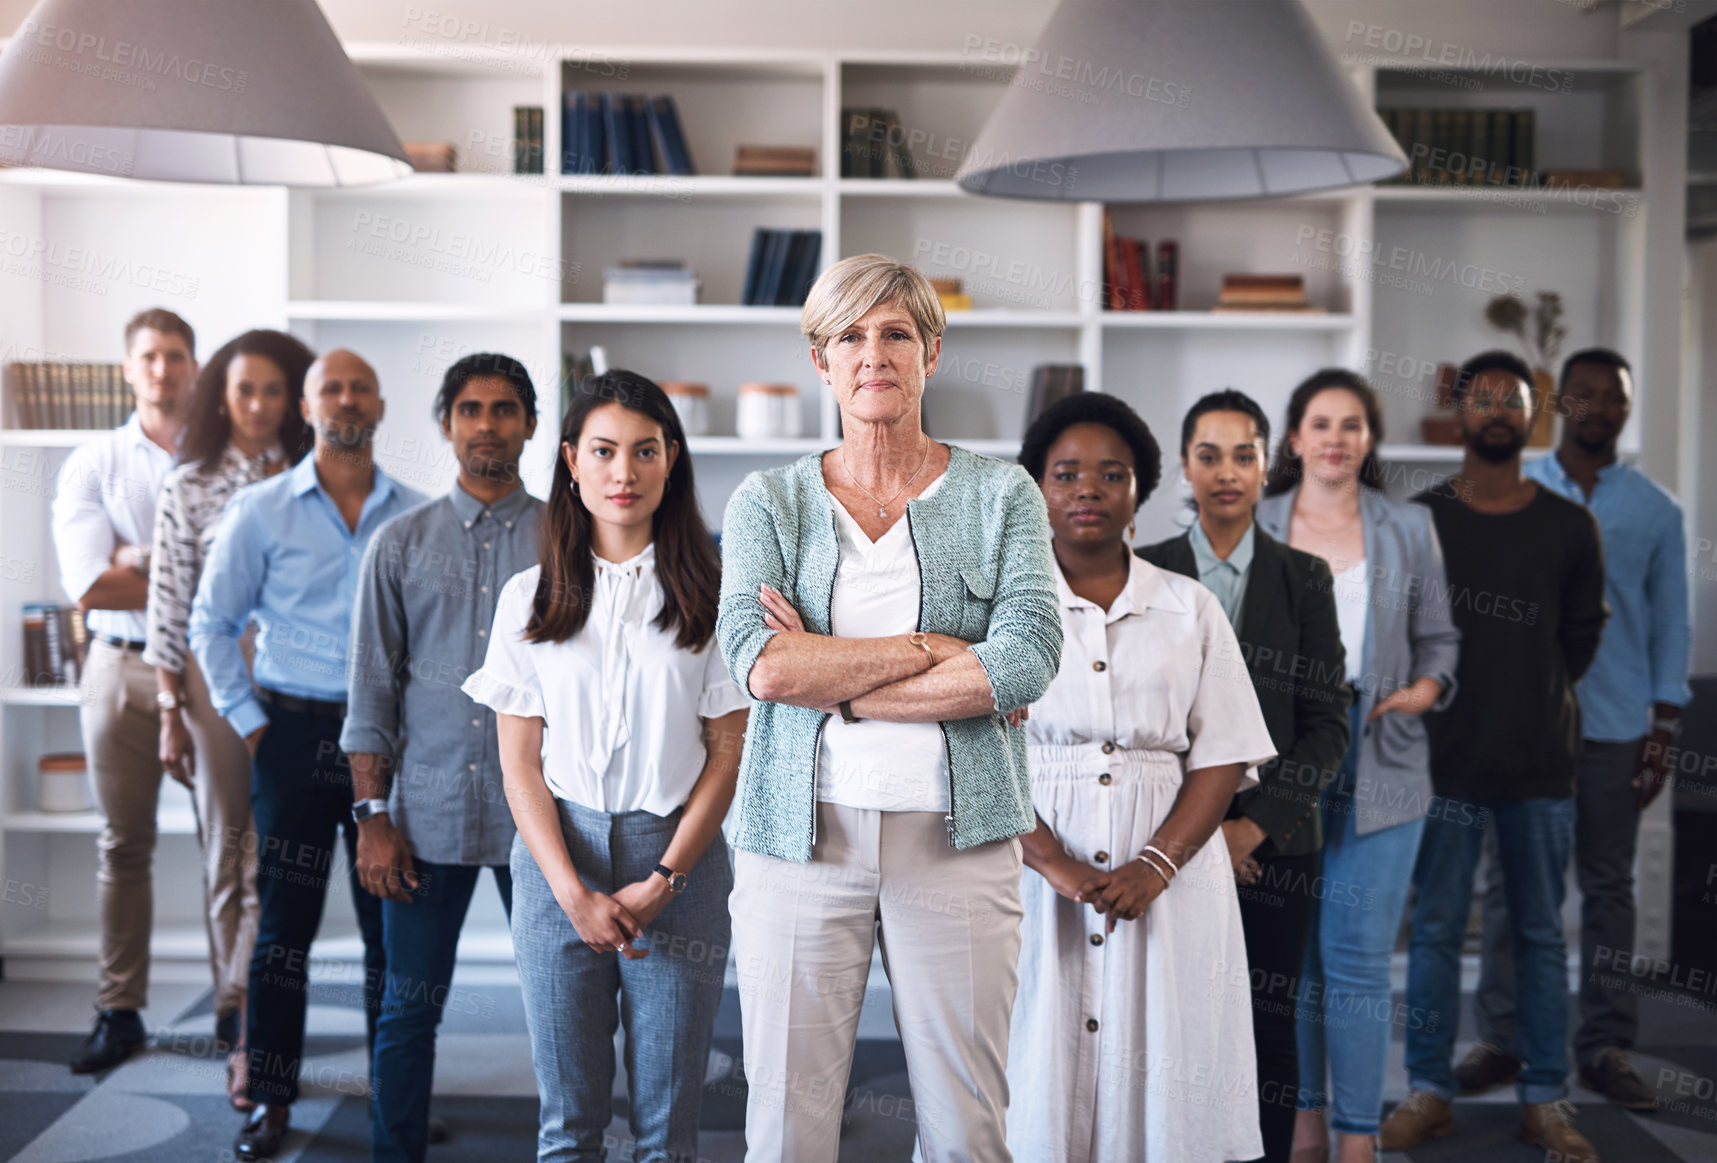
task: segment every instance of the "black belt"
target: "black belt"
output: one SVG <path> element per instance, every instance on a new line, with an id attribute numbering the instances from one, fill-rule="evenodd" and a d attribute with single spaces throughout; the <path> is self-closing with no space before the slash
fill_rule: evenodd
<path id="1" fill-rule="evenodd" d="M 146 643 L 142 641 L 134 641 L 103 633 L 93 633 L 94 639 L 117 649 L 129 651 L 141 651 L 145 649 Z"/>
<path id="2" fill-rule="evenodd" d="M 304 698 L 263 688 L 258 688 L 258 697 L 262 702 L 291 713 L 308 714 L 337 718 L 342 718 L 346 715 L 347 705 L 344 701 L 329 701 Z"/>

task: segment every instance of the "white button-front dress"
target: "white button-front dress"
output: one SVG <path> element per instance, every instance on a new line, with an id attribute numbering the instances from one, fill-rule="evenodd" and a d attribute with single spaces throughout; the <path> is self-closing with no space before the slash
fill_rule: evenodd
<path id="1" fill-rule="evenodd" d="M 1141 918 L 1105 934 L 1106 917 L 1060 896 L 1034 870 L 1023 873 L 1024 926 L 1009 1050 L 1008 1143 L 1016 1159 L 1036 1161 L 1210 1163 L 1261 1156 L 1247 960 L 1234 878 L 1220 831 L 1192 857 Z M 1199 583 L 1134 557 L 1127 585 L 1108 611 L 1074 594 L 1057 572 L 1065 640 L 1059 674 L 1026 723 L 1034 810 L 1074 857 L 1100 868 L 1117 868 L 1138 855 L 1168 816 L 1187 770 L 1239 762 L 1252 768 L 1275 755 L 1235 634 L 1215 597 Z"/>

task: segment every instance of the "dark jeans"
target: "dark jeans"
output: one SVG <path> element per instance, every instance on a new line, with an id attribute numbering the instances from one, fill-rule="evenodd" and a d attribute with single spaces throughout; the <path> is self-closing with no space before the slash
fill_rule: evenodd
<path id="1" fill-rule="evenodd" d="M 349 764 L 337 745 L 342 720 L 333 716 L 289 711 L 270 704 L 270 721 L 252 763 L 251 797 L 258 848 L 259 925 L 250 968 L 246 1017 L 249 1097 L 257 1103 L 290 1104 L 296 1100 L 305 1036 L 310 946 L 318 930 L 329 885 L 336 865 L 336 829 L 342 833 L 348 875 L 364 948 L 363 1002 L 369 1046 L 374 1044 L 385 966 L 381 901 L 360 888 L 355 871 L 356 826 L 351 819 L 352 795 Z"/>
<path id="2" fill-rule="evenodd" d="M 1573 799 L 1459 800 L 1433 797 L 1414 872 L 1415 894 L 1407 986 L 1406 1064 L 1411 1089 L 1424 1090 L 1451 1102 L 1457 1091 L 1451 1060 L 1459 1022 L 1460 952 L 1472 901 L 1474 876 L 1486 832 L 1494 829 L 1508 895 L 1509 933 L 1521 983 L 1520 1049 L 1525 1065 L 1516 1087 L 1522 1104 L 1553 1102 L 1565 1095 L 1567 1068 L 1566 966 L 1561 910 L 1576 807 Z"/>
<path id="3" fill-rule="evenodd" d="M 1299 1085 L 1296 1002 L 1321 863 L 1321 852 L 1290 856 L 1267 856 L 1259 860 L 1263 872 L 1256 883 L 1238 888 L 1251 983 L 1261 1131 L 1267 1163 L 1287 1163 L 1290 1157 Z"/>
<path id="4" fill-rule="evenodd" d="M 457 998 L 451 990 L 458 940 L 482 866 L 441 864 L 413 858 L 419 884 L 410 903 L 382 901 L 387 968 L 386 987 L 372 1052 L 371 1163 L 420 1162 L 425 1158 L 437 1028 L 449 1003 L 459 1012 L 470 1012 L 471 997 Z M 492 867 L 504 908 L 511 918 L 512 878 L 507 866 Z"/>
<path id="5" fill-rule="evenodd" d="M 1637 1032 L 1638 1003 L 1616 952 L 1633 950 L 1636 914 L 1633 871 L 1640 814 L 1636 806 L 1637 790 L 1630 786 L 1641 740 L 1614 742 L 1585 740 L 1578 777 L 1574 847 L 1576 879 L 1581 892 L 1581 981 L 1579 1000 L 1581 1023 L 1573 1039 L 1577 1065 L 1588 1066 L 1605 1047 L 1632 1048 Z M 1484 930 L 1480 979 L 1475 999 L 1480 1037 L 1516 1056 L 1515 969 L 1502 866 L 1495 858 L 1494 844 L 1486 843 L 1489 866 L 1484 899 Z M 1609 970 L 1598 968 L 1600 953 Z"/>

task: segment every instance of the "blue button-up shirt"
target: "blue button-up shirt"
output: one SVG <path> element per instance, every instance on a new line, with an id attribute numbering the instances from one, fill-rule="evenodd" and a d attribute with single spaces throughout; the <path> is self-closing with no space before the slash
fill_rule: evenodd
<path id="1" fill-rule="evenodd" d="M 348 709 L 340 742 L 347 754 L 376 753 L 392 763 L 390 814 L 418 858 L 435 864 L 507 865 L 515 827 L 503 787 L 495 711 L 475 702 L 460 689 L 466 678 L 483 666 L 499 593 L 510 577 L 539 564 L 538 532 L 543 503 L 520 488 L 490 507 L 456 485 L 450 493 L 385 524 L 376 533 L 365 556 L 354 621 L 348 676 Z"/>
<path id="2" fill-rule="evenodd" d="M 315 474 L 314 456 L 307 456 L 288 472 L 240 490 L 226 508 L 198 586 L 189 623 L 188 642 L 207 680 L 215 708 L 242 737 L 267 724 L 268 716 L 252 688 L 238 640 L 252 618 L 258 625 L 254 671 L 257 686 L 304 698 L 344 703 L 351 615 L 363 554 L 372 535 L 383 522 L 424 501 L 424 496 L 393 481 L 377 467 L 354 534 Z"/>
<path id="3" fill-rule="evenodd" d="M 1604 541 L 1605 595 L 1611 612 L 1596 657 L 1577 688 L 1585 737 L 1598 741 L 1633 741 L 1648 732 L 1653 703 L 1685 706 L 1691 694 L 1687 679 L 1690 656 L 1689 591 L 1683 513 L 1674 497 L 1636 469 L 1620 461 L 1601 469 L 1591 497 L 1565 471 L 1555 453 L 1529 462 L 1524 474 L 1546 487 L 1591 509 Z"/>
<path id="4" fill-rule="evenodd" d="M 1217 555 L 1199 521 L 1195 519 L 1189 530 L 1189 541 L 1194 554 L 1200 582 L 1216 596 L 1232 627 L 1237 630 L 1254 550 L 1256 525 L 1251 523 L 1226 560 Z"/>

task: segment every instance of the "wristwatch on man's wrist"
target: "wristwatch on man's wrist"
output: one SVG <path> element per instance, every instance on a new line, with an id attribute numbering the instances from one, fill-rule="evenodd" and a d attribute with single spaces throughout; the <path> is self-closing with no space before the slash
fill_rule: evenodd
<path id="1" fill-rule="evenodd" d="M 669 868 L 664 864 L 659 864 L 653 869 L 654 873 L 661 875 L 668 883 L 671 893 L 677 894 L 683 890 L 687 882 L 687 875 L 683 873 L 678 873 Z"/>
<path id="2" fill-rule="evenodd" d="M 388 804 L 386 799 L 378 798 L 369 798 L 355 802 L 352 811 L 352 816 L 355 822 L 360 823 L 373 816 L 380 814 L 385 814 L 388 810 Z"/>
<path id="3" fill-rule="evenodd" d="M 179 710 L 183 705 L 178 695 L 172 691 L 158 690 L 156 696 L 156 702 L 159 710 L 169 712 Z"/>

